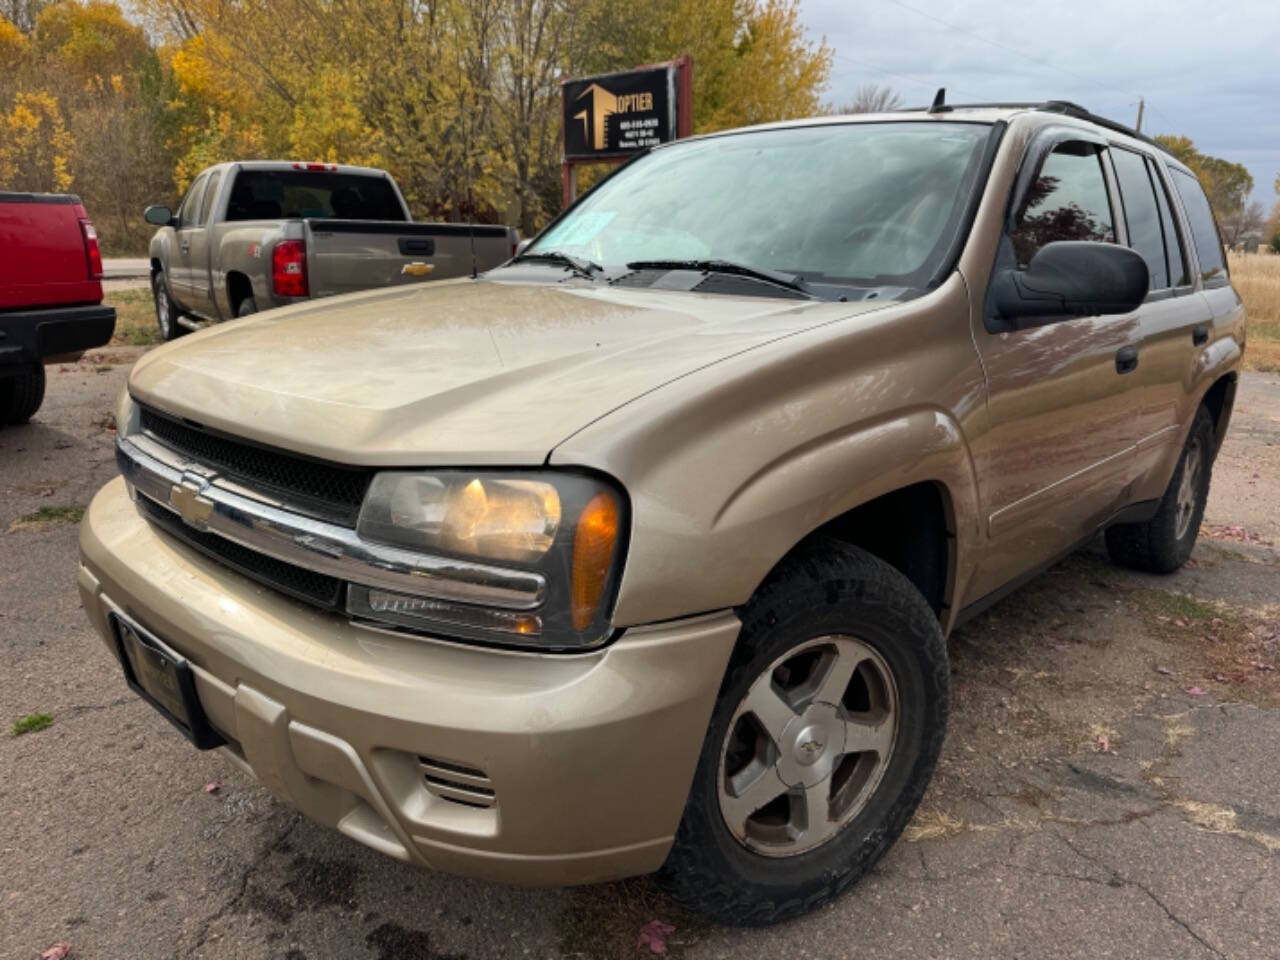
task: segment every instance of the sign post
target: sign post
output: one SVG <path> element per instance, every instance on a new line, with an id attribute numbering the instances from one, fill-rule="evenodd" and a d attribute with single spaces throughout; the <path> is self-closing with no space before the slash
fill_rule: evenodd
<path id="1" fill-rule="evenodd" d="M 567 207 L 576 197 L 576 166 L 586 163 L 620 163 L 653 146 L 692 134 L 692 56 L 685 54 L 675 60 L 617 73 L 561 81 L 563 143 L 562 174 L 563 203 Z"/>

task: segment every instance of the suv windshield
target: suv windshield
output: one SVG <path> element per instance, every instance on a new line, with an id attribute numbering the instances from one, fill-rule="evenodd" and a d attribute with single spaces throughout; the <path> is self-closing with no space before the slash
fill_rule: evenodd
<path id="1" fill-rule="evenodd" d="M 530 247 L 529 254 L 561 252 L 614 269 L 639 261 L 725 261 L 833 284 L 924 286 L 940 266 L 960 224 L 966 200 L 977 176 L 983 146 L 991 129 L 986 125 L 932 121 L 840 124 L 739 133 L 674 144 L 643 156 L 595 189 Z"/>

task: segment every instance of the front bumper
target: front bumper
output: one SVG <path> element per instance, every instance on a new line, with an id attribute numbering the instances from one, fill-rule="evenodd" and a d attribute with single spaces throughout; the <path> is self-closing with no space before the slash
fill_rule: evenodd
<path id="1" fill-rule="evenodd" d="M 118 478 L 95 496 L 81 525 L 80 589 L 89 618 L 115 654 L 106 616 L 111 604 L 154 632 L 191 662 L 199 697 L 212 725 L 229 740 L 228 755 L 283 801 L 377 850 L 436 869 L 511 883 L 555 885 L 602 881 L 656 870 L 665 859 L 684 806 L 712 708 L 740 623 L 726 612 L 630 630 L 604 650 L 572 656 L 499 651 L 372 630 L 304 605 L 249 580 L 154 529 L 138 512 Z M 492 793 L 492 806 L 458 801 L 480 783 Z"/>
<path id="2" fill-rule="evenodd" d="M 87 349 L 107 344 L 114 332 L 116 313 L 114 306 L 92 305 L 65 306 L 32 310 L 0 312 L 0 372 L 13 368 L 23 368 L 47 360 L 73 357 Z"/>

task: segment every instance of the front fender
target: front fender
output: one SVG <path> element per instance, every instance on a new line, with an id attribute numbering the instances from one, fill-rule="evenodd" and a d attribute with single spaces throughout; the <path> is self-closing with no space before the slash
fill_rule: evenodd
<path id="1" fill-rule="evenodd" d="M 573 436 L 553 452 L 551 463 L 591 466 L 617 478 L 628 490 L 632 506 L 631 539 L 615 611 L 615 623 L 624 627 L 740 605 L 746 601 L 782 557 L 823 524 L 883 494 L 922 482 L 938 483 L 944 491 L 955 548 L 948 576 L 948 595 L 963 594 L 979 538 L 977 486 L 965 436 L 985 414 L 982 372 L 968 332 L 964 283 L 955 276 L 931 295 L 875 313 L 846 318 L 726 359 L 632 402 Z"/>

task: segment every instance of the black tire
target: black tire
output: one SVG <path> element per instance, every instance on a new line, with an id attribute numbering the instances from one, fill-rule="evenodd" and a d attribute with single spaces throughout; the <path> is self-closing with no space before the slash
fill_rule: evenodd
<path id="1" fill-rule="evenodd" d="M 236 315 L 237 318 L 249 316 L 258 312 L 255 298 L 252 295 L 243 299 L 237 306 Z"/>
<path id="2" fill-rule="evenodd" d="M 46 377 L 43 365 L 34 365 L 28 370 L 0 379 L 0 425 L 17 425 L 27 422 L 38 410 L 43 402 L 46 386 Z"/>
<path id="3" fill-rule="evenodd" d="M 901 573 L 872 555 L 837 541 L 823 540 L 783 561 L 744 609 L 742 631 L 724 679 L 674 846 L 658 875 L 658 882 L 678 903 L 721 924 L 749 926 L 766 925 L 798 916 L 833 898 L 865 874 L 897 839 L 915 811 L 931 777 L 944 739 L 949 703 L 949 668 L 945 641 L 937 618 L 921 594 Z M 898 727 L 883 775 L 864 805 L 836 834 L 815 847 L 783 858 L 750 851 L 727 827 L 720 805 L 721 750 L 738 706 L 757 678 L 789 650 L 829 635 L 852 635 L 877 652 L 890 669 L 898 689 Z"/>
<path id="4" fill-rule="evenodd" d="M 162 340 L 171 341 L 185 334 L 188 330 L 179 323 L 178 319 L 182 314 L 174 302 L 169 290 L 163 271 L 157 271 L 152 278 L 153 297 L 157 322 Z"/>
<path id="5" fill-rule="evenodd" d="M 1166 574 L 1174 572 L 1184 565 L 1195 546 L 1207 499 L 1216 444 L 1214 423 L 1208 411 L 1202 406 L 1197 412 L 1172 477 L 1155 515 L 1144 523 L 1115 524 L 1106 530 L 1105 539 L 1109 556 L 1115 564 L 1148 572 Z M 1189 512 L 1184 507 L 1180 512 L 1180 494 L 1189 462 L 1196 468 L 1189 482 L 1193 499 Z"/>

